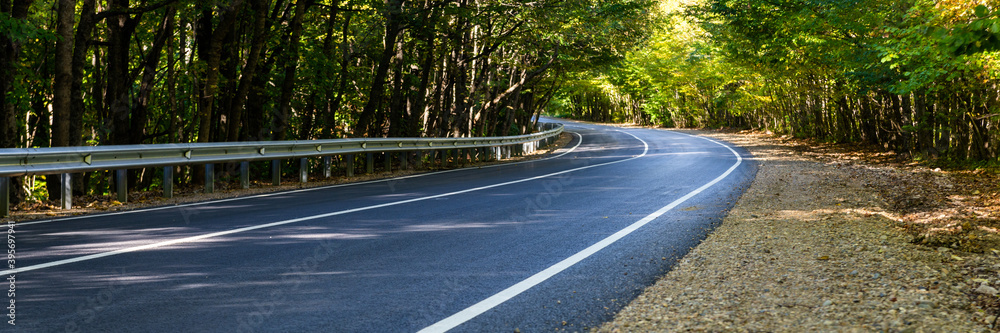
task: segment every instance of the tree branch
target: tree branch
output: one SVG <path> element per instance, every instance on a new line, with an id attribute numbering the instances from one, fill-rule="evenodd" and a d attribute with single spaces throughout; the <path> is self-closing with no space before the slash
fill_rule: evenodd
<path id="1" fill-rule="evenodd" d="M 164 0 L 162 2 L 148 6 L 136 8 L 131 8 L 124 10 L 108 10 L 99 12 L 95 16 L 95 21 L 99 21 L 109 17 L 123 15 L 140 14 L 156 10 L 171 4 L 178 1 L 176 0 Z"/>

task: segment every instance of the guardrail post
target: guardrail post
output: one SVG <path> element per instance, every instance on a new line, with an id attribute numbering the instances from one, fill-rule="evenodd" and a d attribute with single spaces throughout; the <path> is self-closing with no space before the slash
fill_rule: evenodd
<path id="1" fill-rule="evenodd" d="M 299 175 L 300 183 L 307 183 L 308 181 L 308 170 L 309 172 L 308 158 L 300 158 L 300 170 Z"/>
<path id="2" fill-rule="evenodd" d="M 215 190 L 214 183 L 215 179 L 214 174 L 214 164 L 205 164 L 205 193 L 214 193 L 214 188 Z"/>
<path id="3" fill-rule="evenodd" d="M 348 177 L 352 177 L 354 176 L 355 168 L 354 164 L 355 162 L 355 158 L 354 154 L 346 154 L 345 156 L 344 154 L 346 161 L 346 176 Z"/>
<path id="4" fill-rule="evenodd" d="M 61 209 L 72 209 L 72 193 L 71 174 L 67 173 L 60 174 L 61 190 L 61 194 L 60 198 L 61 202 Z"/>
<path id="5" fill-rule="evenodd" d="M 173 176 L 174 166 L 168 166 L 163 168 L 163 184 L 162 182 L 163 196 L 165 198 L 172 198 L 173 194 Z"/>
<path id="6" fill-rule="evenodd" d="M 384 166 L 385 172 L 391 172 L 392 160 L 392 153 L 390 152 L 383 152 Z"/>
<path id="7" fill-rule="evenodd" d="M 332 174 L 332 156 L 324 156 L 323 159 L 323 172 L 324 178 L 331 178 Z"/>
<path id="8" fill-rule="evenodd" d="M 415 154 L 416 155 L 415 160 L 415 165 L 416 169 L 418 169 L 422 168 L 423 164 L 423 158 L 424 156 L 423 151 L 418 150 Z"/>
<path id="9" fill-rule="evenodd" d="M 0 217 L 5 217 L 9 215 L 10 211 L 9 199 L 10 193 L 10 189 L 11 177 L 0 177 Z"/>
<path id="10" fill-rule="evenodd" d="M 410 153 L 409 151 L 403 151 L 399 153 L 399 159 L 400 169 L 405 171 L 408 167 L 408 161 Z"/>
<path id="11" fill-rule="evenodd" d="M 127 170 L 115 170 L 115 178 L 117 197 L 117 201 L 121 203 L 127 203 Z"/>
<path id="12" fill-rule="evenodd" d="M 275 186 L 280 186 L 281 178 L 281 170 L 280 161 L 278 160 L 272 160 L 271 163 L 271 167 L 272 185 Z"/>
<path id="13" fill-rule="evenodd" d="M 242 189 L 249 189 L 250 185 L 250 178 L 249 161 L 241 161 L 240 164 L 240 183 Z"/>
<path id="14" fill-rule="evenodd" d="M 370 174 L 374 173 L 374 168 L 373 153 L 366 153 L 366 174 Z"/>

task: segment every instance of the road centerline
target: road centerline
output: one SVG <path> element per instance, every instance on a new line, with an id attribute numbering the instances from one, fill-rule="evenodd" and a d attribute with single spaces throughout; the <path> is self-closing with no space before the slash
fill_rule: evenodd
<path id="1" fill-rule="evenodd" d="M 0 271 L 0 275 L 8 275 L 91 260 L 128 253 L 147 250 L 223 236 L 250 231 L 335 216 L 410 203 L 451 196 L 546 178 L 576 171 L 625 162 L 641 158 L 647 155 L 650 145 L 636 136 L 629 133 L 623 132 L 635 138 L 643 144 L 644 149 L 642 154 L 629 158 L 565 170 L 537 176 L 440 194 L 356 208 L 292 219 L 239 228 L 223 231 L 158 242 L 140 246 L 130 247 L 48 262 L 19 268 Z M 580 140 L 573 150 L 582 144 L 582 135 Z"/>

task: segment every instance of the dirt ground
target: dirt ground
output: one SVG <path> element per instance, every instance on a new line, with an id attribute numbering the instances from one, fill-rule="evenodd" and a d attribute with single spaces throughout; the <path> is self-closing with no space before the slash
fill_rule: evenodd
<path id="1" fill-rule="evenodd" d="M 649 288 L 608 323 L 594 330 L 602 332 L 702 331 L 713 332 L 973 332 L 996 331 L 1000 312 L 1000 236 L 997 211 L 997 177 L 985 171 L 945 171 L 924 167 L 872 149 L 857 146 L 822 144 L 752 132 L 688 131 L 724 140 L 751 150 L 760 166 L 756 179 L 723 223 L 664 277 Z"/>

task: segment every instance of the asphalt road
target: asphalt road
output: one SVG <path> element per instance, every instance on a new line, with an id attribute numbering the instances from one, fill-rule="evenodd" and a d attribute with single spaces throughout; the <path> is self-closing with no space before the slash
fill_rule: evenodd
<path id="1" fill-rule="evenodd" d="M 551 158 L 515 164 L 455 170 L 380 181 L 285 192 L 119 214 L 106 214 L 68 220 L 28 222 L 15 226 L 16 269 L 2 272 L 4 277 L 15 276 L 15 325 L 4 324 L 3 330 L 93 332 L 118 331 L 157 332 L 216 331 L 275 332 L 489 332 L 583 330 L 606 321 L 707 235 L 750 183 L 757 169 L 745 150 L 721 142 L 664 130 L 626 129 L 567 122 L 574 141 Z"/>

